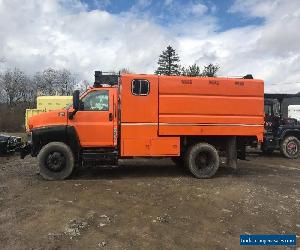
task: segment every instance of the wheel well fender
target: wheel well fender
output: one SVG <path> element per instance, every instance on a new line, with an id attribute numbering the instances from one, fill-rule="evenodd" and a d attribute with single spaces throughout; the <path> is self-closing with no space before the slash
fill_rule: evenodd
<path id="1" fill-rule="evenodd" d="M 300 129 L 288 129 L 286 130 L 282 133 L 280 137 L 281 141 L 288 136 L 294 136 L 300 140 Z"/>
<path id="2" fill-rule="evenodd" d="M 51 142 L 61 142 L 65 143 L 70 147 L 74 154 L 75 155 L 79 154 L 80 148 L 80 144 L 78 136 L 74 127 L 72 126 L 62 125 L 58 125 L 60 126 L 51 126 L 34 129 L 32 132 L 32 146 L 31 155 L 33 156 L 37 156 L 37 155 L 43 146 Z"/>

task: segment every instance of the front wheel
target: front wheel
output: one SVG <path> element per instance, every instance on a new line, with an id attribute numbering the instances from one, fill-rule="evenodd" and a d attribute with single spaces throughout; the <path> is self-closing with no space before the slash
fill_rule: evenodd
<path id="1" fill-rule="evenodd" d="M 65 179 L 70 176 L 74 168 L 74 156 L 70 148 L 65 143 L 59 142 L 52 142 L 45 145 L 41 150 L 38 155 L 38 162 L 40 171 L 40 175 L 47 180 L 61 180 Z"/>
<path id="2" fill-rule="evenodd" d="M 293 136 L 287 136 L 283 141 L 281 145 L 281 151 L 284 156 L 291 159 L 295 159 L 299 157 L 300 155 L 300 142 L 298 138 Z"/>
<path id="3" fill-rule="evenodd" d="M 209 144 L 205 143 L 197 143 L 189 148 L 185 158 L 185 163 L 188 168 L 193 175 L 198 178 L 211 178 L 217 172 L 220 163 L 219 156 L 218 152 L 215 147 Z"/>

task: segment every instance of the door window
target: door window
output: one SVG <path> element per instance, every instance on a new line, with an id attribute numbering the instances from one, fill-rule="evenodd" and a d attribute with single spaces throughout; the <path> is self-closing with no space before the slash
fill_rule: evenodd
<path id="1" fill-rule="evenodd" d="M 150 85 L 148 80 L 144 80 L 136 79 L 132 81 L 132 94 L 134 95 L 138 95 L 145 96 L 149 94 L 150 89 Z"/>
<path id="2" fill-rule="evenodd" d="M 109 91 L 107 90 L 96 90 L 98 91 L 93 91 L 88 94 L 81 100 L 82 102 L 82 110 L 87 111 L 108 111 L 109 109 Z"/>

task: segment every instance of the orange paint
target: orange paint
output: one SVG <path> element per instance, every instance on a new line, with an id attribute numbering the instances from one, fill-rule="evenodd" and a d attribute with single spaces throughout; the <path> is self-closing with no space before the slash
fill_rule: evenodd
<path id="1" fill-rule="evenodd" d="M 139 75 L 129 74 L 120 76 L 120 87 L 90 88 L 81 98 L 90 95 L 93 91 L 105 90 L 109 91 L 109 102 L 108 109 L 104 111 L 90 111 L 78 110 L 73 119 L 69 119 L 66 110 L 48 112 L 31 118 L 28 127 L 33 128 L 63 124 L 75 127 L 81 147 L 118 147 L 120 156 L 172 156 L 180 154 L 180 140 L 182 136 L 247 136 L 256 137 L 258 141 L 263 141 L 264 121 L 264 86 L 262 80 L 246 79 L 212 78 L 206 78 L 175 76 Z M 150 89 L 148 95 L 137 95 L 133 93 L 133 80 L 146 80 L 149 84 Z M 140 92 L 147 85 L 140 84 Z M 64 112 L 66 116 L 58 116 L 60 112 Z"/>
<path id="2" fill-rule="evenodd" d="M 180 147 L 180 136 L 255 136 L 259 141 L 263 141 L 264 105 L 264 99 L 263 95 L 264 91 L 263 81 L 259 80 L 216 78 L 206 78 L 174 76 L 132 75 L 126 75 L 122 77 L 121 106 L 121 133 L 122 147 L 126 149 L 121 151 L 122 156 L 131 156 L 144 154 L 150 155 L 151 150 L 146 150 L 147 146 L 155 149 L 155 155 L 164 155 L 163 150 L 166 146 L 158 140 L 157 144 L 151 144 L 149 141 L 168 136 L 177 139 L 177 147 Z M 150 83 L 150 91 L 148 96 L 135 96 L 131 94 L 131 84 L 133 79 L 147 79 Z M 172 155 L 170 148 L 169 155 Z"/>
<path id="3" fill-rule="evenodd" d="M 74 126 L 80 141 L 82 147 L 108 147 L 113 146 L 117 143 L 114 140 L 114 129 L 117 125 L 117 118 L 116 116 L 117 112 L 115 103 L 117 99 L 117 88 L 102 88 L 99 90 L 109 90 L 109 105 L 107 111 L 89 111 L 79 110 L 76 114 L 73 119 L 67 121 L 69 126 Z M 95 88 L 90 90 L 82 96 L 82 98 L 95 91 L 97 91 L 100 89 Z M 110 122 L 109 117 L 111 113 L 113 118 Z"/>

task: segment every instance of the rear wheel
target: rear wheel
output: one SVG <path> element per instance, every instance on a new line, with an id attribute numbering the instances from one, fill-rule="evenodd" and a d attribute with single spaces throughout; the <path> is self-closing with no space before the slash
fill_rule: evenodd
<path id="1" fill-rule="evenodd" d="M 43 178 L 47 180 L 61 180 L 65 179 L 70 176 L 74 168 L 74 156 L 70 148 L 65 143 L 59 142 L 51 142 L 44 146 L 41 150 L 38 155 L 38 162 L 40 170 L 40 173 Z"/>
<path id="2" fill-rule="evenodd" d="M 205 143 L 199 143 L 190 147 L 186 155 L 185 159 L 185 163 L 188 168 L 193 175 L 198 178 L 211 178 L 217 171 L 218 170 L 220 161 L 218 152 L 215 147 L 209 144 Z"/>
<path id="3" fill-rule="evenodd" d="M 300 155 L 300 142 L 298 138 L 293 136 L 287 136 L 283 141 L 281 145 L 281 151 L 284 156 L 288 158 L 293 159 L 298 158 Z"/>

